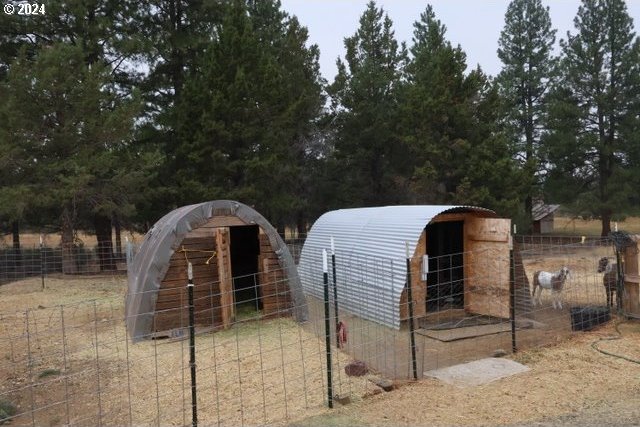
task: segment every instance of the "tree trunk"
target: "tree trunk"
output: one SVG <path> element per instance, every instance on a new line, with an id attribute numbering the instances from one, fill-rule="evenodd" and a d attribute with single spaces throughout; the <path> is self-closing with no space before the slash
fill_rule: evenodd
<path id="1" fill-rule="evenodd" d="M 76 274 L 78 271 L 74 251 L 74 231 L 73 222 L 69 210 L 65 208 L 61 217 L 62 221 L 61 239 L 62 253 L 62 266 L 63 274 Z"/>
<path id="2" fill-rule="evenodd" d="M 113 220 L 113 224 L 115 228 L 115 236 L 116 252 L 116 256 L 118 260 L 122 260 L 122 253 L 121 230 L 121 225 L 119 221 L 118 215 L 114 215 Z"/>
<path id="3" fill-rule="evenodd" d="M 110 271 L 115 270 L 115 263 L 113 257 L 112 228 L 111 218 L 97 213 L 94 217 L 94 227 L 98 244 L 96 248 L 100 267 L 100 271 Z"/>
<path id="4" fill-rule="evenodd" d="M 12 244 L 14 261 L 14 265 L 17 271 L 22 265 L 22 258 L 20 241 L 19 226 L 19 222 L 20 221 L 16 220 L 12 222 L 12 237 L 13 241 Z"/>
<path id="5" fill-rule="evenodd" d="M 523 234 L 532 234 L 533 226 L 533 217 L 532 213 L 533 203 L 533 196 L 529 193 L 525 199 L 525 209 L 526 227 Z"/>
<path id="6" fill-rule="evenodd" d="M 601 237 L 606 237 L 610 234 L 611 230 L 611 213 L 607 212 L 602 214 L 601 217 L 602 226 Z"/>
<path id="7" fill-rule="evenodd" d="M 302 238 L 306 237 L 307 230 L 306 229 L 306 223 L 303 212 L 299 212 L 297 216 L 296 226 L 297 230 L 297 238 Z"/>

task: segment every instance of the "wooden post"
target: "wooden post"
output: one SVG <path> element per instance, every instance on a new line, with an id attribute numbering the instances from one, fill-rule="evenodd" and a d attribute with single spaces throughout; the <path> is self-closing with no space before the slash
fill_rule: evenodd
<path id="1" fill-rule="evenodd" d="M 235 319 L 235 310 L 233 286 L 233 282 L 230 252 L 229 231 L 228 227 L 221 227 L 216 229 L 216 254 L 218 262 L 221 313 L 223 328 L 228 328 Z"/>

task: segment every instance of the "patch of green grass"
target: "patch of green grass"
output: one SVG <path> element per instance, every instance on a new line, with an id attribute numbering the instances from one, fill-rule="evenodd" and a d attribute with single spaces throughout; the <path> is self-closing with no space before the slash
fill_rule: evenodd
<path id="1" fill-rule="evenodd" d="M 57 369 L 50 368 L 42 371 L 38 376 L 38 378 L 43 378 L 51 376 L 56 376 L 61 374 L 61 371 Z"/>
<path id="2" fill-rule="evenodd" d="M 260 311 L 256 310 L 255 303 L 253 302 L 247 302 L 249 303 L 236 304 L 235 309 L 236 321 L 253 320 L 259 319 L 261 315 Z"/>
<path id="3" fill-rule="evenodd" d="M 9 419 L 14 416 L 17 412 L 16 406 L 12 403 L 4 399 L 0 399 L 0 425 L 11 420 Z"/>

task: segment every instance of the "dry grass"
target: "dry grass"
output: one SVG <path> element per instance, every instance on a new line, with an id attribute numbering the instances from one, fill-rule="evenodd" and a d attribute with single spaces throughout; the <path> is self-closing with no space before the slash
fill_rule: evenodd
<path id="1" fill-rule="evenodd" d="M 337 393 L 350 395 L 354 403 L 331 411 L 325 408 L 323 340 L 288 319 L 246 322 L 224 332 L 200 334 L 197 338 L 199 417 L 201 425 L 247 425 L 282 424 L 286 418 L 300 425 L 462 425 L 502 425 L 543 421 L 552 422 L 579 414 L 593 414 L 595 426 L 603 415 L 620 422 L 637 420 L 640 397 L 640 365 L 601 354 L 590 346 L 596 340 L 616 334 L 612 324 L 558 343 L 517 353 L 512 358 L 532 368 L 529 372 L 482 386 L 459 388 L 429 379 L 410 384 L 393 392 L 375 395 L 369 378 L 352 379 L 336 374 Z M 1 352 L 0 373 L 5 379 L 0 387 L 0 398 L 16 402 L 20 415 L 11 425 L 94 425 L 152 424 L 181 425 L 190 423 L 189 352 L 187 341 L 147 341 L 133 345 L 127 342 L 122 318 L 126 283 L 122 277 L 87 277 L 75 280 L 49 277 L 43 291 L 37 278 L 0 287 L 0 328 Z M 524 261 L 529 278 L 535 269 L 553 270 L 567 264 L 574 272 L 567 284 L 565 299 L 569 305 L 605 301 L 600 275 L 594 273 L 598 257 L 610 254 L 610 247 L 573 249 L 548 255 L 529 254 Z M 622 339 L 602 341 L 598 345 L 605 350 L 640 360 L 640 324 L 621 324 Z M 337 373 L 350 358 L 340 352 L 334 368 Z M 41 409 L 30 415 L 31 407 Z"/>
<path id="2" fill-rule="evenodd" d="M 640 398 L 640 365 L 601 354 L 592 349 L 591 344 L 599 338 L 616 334 L 611 324 L 596 331 L 585 333 L 554 346 L 533 349 L 516 354 L 513 359 L 529 366 L 531 371 L 481 386 L 460 388 L 442 383 L 434 379 L 423 380 L 387 394 L 375 396 L 368 400 L 331 413 L 327 412 L 323 417 L 306 420 L 296 425 L 360 425 L 393 426 L 397 425 L 472 426 L 493 426 L 546 421 L 556 426 L 561 419 L 574 417 L 578 414 L 592 419 L 594 425 L 600 425 L 598 419 L 611 419 L 623 424 L 637 421 Z M 622 324 L 623 339 L 613 341 L 605 341 L 599 344 L 604 349 L 620 353 L 640 360 L 640 324 Z"/>
<path id="3" fill-rule="evenodd" d="M 560 216 L 556 216 L 554 220 L 554 234 L 559 235 L 599 236 L 601 233 L 601 220 L 585 220 L 577 218 L 566 217 Z M 620 229 L 633 234 L 640 234 L 640 217 L 630 217 L 622 221 L 617 222 L 619 231 Z M 614 228 L 614 224 L 612 222 L 612 229 Z"/>
<path id="4" fill-rule="evenodd" d="M 190 422 L 189 346 L 187 341 L 145 341 L 133 345 L 127 342 L 123 318 L 125 286 L 124 278 L 93 278 L 74 279 L 47 279 L 45 291 L 41 289 L 39 280 L 27 280 L 0 287 L 0 339 L 3 343 L 0 373 L 6 379 L 0 388 L 0 397 L 15 402 L 20 414 L 12 424 L 60 425 L 67 423 L 74 425 L 122 425 L 131 423 L 137 425 L 182 425 Z M 271 424 L 323 411 L 325 403 L 324 369 L 325 357 L 323 342 L 290 319 L 245 322 L 226 331 L 199 334 L 196 339 L 199 419 L 203 425 L 256 425 Z M 356 399 L 371 392 L 376 388 L 367 377 L 349 378 L 336 374 L 335 389 Z M 334 372 L 339 372 L 351 358 L 339 352 L 333 359 Z"/>
<path id="5" fill-rule="evenodd" d="M 38 247 L 39 245 L 40 233 L 20 233 L 20 242 L 23 248 Z M 87 233 L 81 231 L 77 233 L 77 243 L 87 247 L 93 247 L 97 245 L 97 240 L 95 234 Z M 50 247 L 56 247 L 60 245 L 61 239 L 61 235 L 58 233 L 42 233 L 44 245 Z M 126 238 L 135 243 L 139 243 L 143 240 L 144 235 L 135 232 L 123 231 L 121 236 L 123 246 Z M 5 235 L 0 235 L 0 247 L 11 247 L 12 243 L 12 234 L 7 234 Z M 115 243 L 115 234 L 111 237 Z"/>
<path id="6" fill-rule="evenodd" d="M 566 282 L 563 291 L 563 300 L 570 305 L 593 304 L 606 304 L 606 296 L 602 281 L 603 273 L 597 273 L 598 260 L 605 256 L 614 257 L 613 248 L 609 246 L 587 247 L 571 246 L 567 248 L 558 246 L 549 250 L 550 254 L 540 253 L 529 255 L 524 251 L 523 256 L 523 261 L 530 285 L 535 271 L 558 271 L 562 266 L 566 266 L 570 269 L 571 273 Z M 542 297 L 546 304 L 551 304 L 551 294 L 546 290 Z"/>

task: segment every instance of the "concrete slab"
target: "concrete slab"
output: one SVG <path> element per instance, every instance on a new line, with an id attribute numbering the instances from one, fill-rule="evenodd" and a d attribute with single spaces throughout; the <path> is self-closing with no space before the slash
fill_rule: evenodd
<path id="1" fill-rule="evenodd" d="M 527 367 L 510 359 L 498 358 L 486 358 L 471 362 L 457 365 L 450 367 L 424 372 L 424 376 L 438 379 L 446 383 L 461 387 L 475 386 L 485 384 L 503 378 L 531 370 Z"/>

